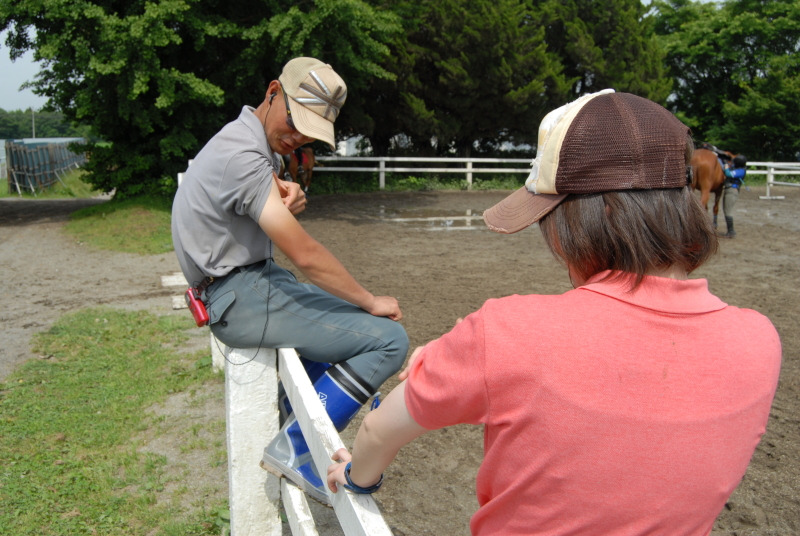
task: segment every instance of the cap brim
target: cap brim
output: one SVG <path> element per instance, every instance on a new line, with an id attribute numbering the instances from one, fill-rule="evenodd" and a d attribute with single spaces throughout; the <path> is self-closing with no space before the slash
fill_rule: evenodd
<path id="1" fill-rule="evenodd" d="M 528 227 L 539 220 L 555 208 L 568 194 L 533 194 L 527 188 L 523 186 L 495 205 L 484 212 L 483 217 L 488 228 L 495 232 L 508 234 L 517 232 Z"/>
<path id="2" fill-rule="evenodd" d="M 291 105 L 292 119 L 297 130 L 305 136 L 325 142 L 335 151 L 336 149 L 335 143 L 334 124 L 316 113 L 309 110 L 289 95 Z"/>

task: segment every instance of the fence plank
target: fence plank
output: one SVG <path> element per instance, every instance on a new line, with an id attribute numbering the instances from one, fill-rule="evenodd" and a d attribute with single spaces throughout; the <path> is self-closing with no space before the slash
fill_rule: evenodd
<path id="1" fill-rule="evenodd" d="M 320 401 L 294 349 L 280 349 L 278 353 L 280 377 L 310 451 L 319 474 L 324 478 L 333 453 L 344 445 Z M 335 494 L 326 489 L 343 530 L 347 536 L 393 536 L 391 531 L 382 516 L 373 498 L 368 495 L 358 495 L 343 491 Z"/>
<path id="2" fill-rule="evenodd" d="M 286 479 L 282 477 L 281 482 L 281 489 L 282 499 L 288 522 L 293 536 L 318 536 L 315 520 L 312 515 L 304 492 Z"/>
<path id="3" fill-rule="evenodd" d="M 229 486 L 229 500 L 231 515 L 231 536 L 280 536 L 282 532 L 279 510 L 280 494 L 279 481 L 273 474 L 258 469 L 265 445 L 279 432 L 276 360 L 276 351 L 272 349 L 231 349 L 227 353 L 225 364 L 226 410 Z"/>

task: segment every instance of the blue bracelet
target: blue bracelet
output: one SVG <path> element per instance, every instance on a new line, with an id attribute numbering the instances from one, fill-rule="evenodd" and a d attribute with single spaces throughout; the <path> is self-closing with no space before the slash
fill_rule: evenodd
<path id="1" fill-rule="evenodd" d="M 371 486 L 364 488 L 353 483 L 350 476 L 351 462 L 348 462 L 345 468 L 344 474 L 347 482 L 344 486 L 345 489 L 357 494 L 371 494 L 377 491 L 382 485 L 384 476 L 382 474 L 378 482 Z"/>

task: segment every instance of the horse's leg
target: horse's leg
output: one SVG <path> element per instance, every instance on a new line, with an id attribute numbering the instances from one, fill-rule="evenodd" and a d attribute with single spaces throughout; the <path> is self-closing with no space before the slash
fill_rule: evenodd
<path id="1" fill-rule="evenodd" d="M 718 190 L 713 193 L 715 193 L 715 197 L 713 209 L 713 225 L 714 229 L 717 229 L 717 224 L 719 207 L 721 196 L 721 192 L 722 191 Z"/>
<path id="2" fill-rule="evenodd" d="M 701 204 L 706 212 L 708 211 L 708 203 L 710 196 L 710 190 L 703 188 L 701 191 Z"/>

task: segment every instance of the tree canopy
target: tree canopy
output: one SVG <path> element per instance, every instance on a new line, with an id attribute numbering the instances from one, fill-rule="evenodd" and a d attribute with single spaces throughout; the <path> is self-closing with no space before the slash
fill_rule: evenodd
<path id="1" fill-rule="evenodd" d="M 773 0 L 729 0 L 719 5 L 676 0 L 669 2 L 658 1 L 653 4 L 658 13 L 655 31 L 661 36 L 670 73 L 675 81 L 674 92 L 669 105 L 693 130 L 695 136 L 730 150 L 763 160 L 795 161 L 799 158 L 800 146 L 800 5 L 795 1 Z"/>
<path id="2" fill-rule="evenodd" d="M 93 134 L 106 142 L 89 144 L 88 180 L 96 187 L 122 197 L 144 193 L 172 195 L 176 174 L 211 135 L 236 115 L 243 104 L 259 105 L 269 81 L 277 77 L 284 62 L 301 52 L 336 65 L 351 85 L 369 77 L 391 77 L 379 64 L 387 54 L 392 17 L 381 15 L 360 0 L 316 0 L 296 3 L 286 11 L 278 1 L 164 0 L 157 2 L 146 0 L 91 0 L 20 2 L 1 0 L 0 5 L 0 29 L 9 29 L 7 43 L 14 57 L 31 48 L 43 68 L 33 85 L 35 93 L 49 97 L 49 106 L 64 113 L 68 119 L 92 125 Z"/>
<path id="3" fill-rule="evenodd" d="M 0 108 L 0 139 L 15 139 L 35 137 L 42 138 L 75 137 L 89 138 L 90 130 L 89 126 L 74 126 L 65 120 L 64 114 L 57 112 L 22 110 L 7 111 Z"/>
<path id="4" fill-rule="evenodd" d="M 413 152 L 468 155 L 474 147 L 497 148 L 502 142 L 536 144 L 537 124 L 546 112 L 581 94 L 611 87 L 664 102 L 671 87 L 663 66 L 661 49 L 657 46 L 639 0 L 472 0 L 467 8 L 463 0 L 443 0 L 436 2 L 410 2 L 406 0 L 384 0 L 379 5 L 399 15 L 405 31 L 395 43 L 387 69 L 396 73 L 396 82 L 375 84 L 367 93 L 376 105 L 369 109 L 376 119 L 367 135 L 376 151 L 382 154 L 389 150 L 392 138 L 402 133 Z"/>
<path id="5" fill-rule="evenodd" d="M 759 159 L 795 159 L 799 149 L 800 103 L 800 6 L 789 0 L 729 0 L 720 4 L 675 0 L 656 0 L 646 6 L 638 0 L 490 0 L 419 2 L 408 0 L 302 0 L 288 4 L 274 0 L 71 0 L 0 0 L 0 30 L 7 30 L 6 45 L 14 58 L 31 49 L 43 69 L 32 85 L 68 121 L 92 126 L 92 137 L 105 143 L 89 143 L 88 179 L 96 187 L 122 197 L 144 193 L 172 195 L 177 172 L 223 124 L 235 118 L 243 105 L 259 105 L 267 86 L 287 60 L 298 55 L 314 56 L 333 65 L 348 83 L 348 101 L 336 125 L 339 138 L 364 135 L 375 153 L 458 154 L 497 150 L 504 142 L 535 145 L 537 124 L 546 112 L 580 95 L 608 87 L 641 95 L 668 106 L 693 128 L 696 137 Z"/>

